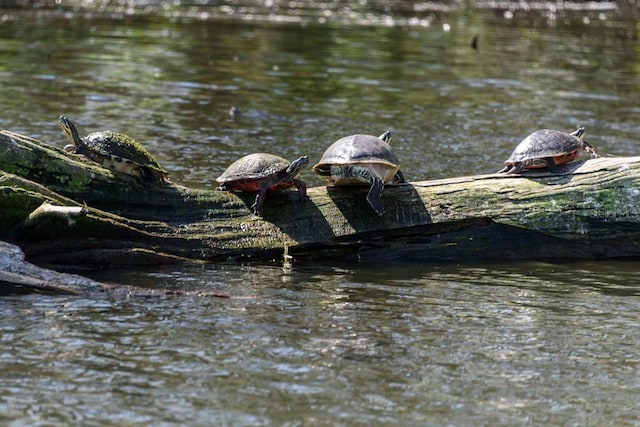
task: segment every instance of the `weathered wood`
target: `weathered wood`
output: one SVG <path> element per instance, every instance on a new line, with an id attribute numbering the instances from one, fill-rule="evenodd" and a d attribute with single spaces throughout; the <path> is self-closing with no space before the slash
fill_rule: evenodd
<path id="1" fill-rule="evenodd" d="M 95 281 L 78 275 L 62 273 L 39 267 L 25 261 L 23 252 L 15 245 L 0 241 L 0 295 L 15 292 L 22 288 L 38 292 L 73 295 L 94 295 L 99 294 L 113 296 L 161 297 L 184 296 L 214 297 L 229 298 L 226 294 L 208 292 L 194 292 L 159 289 L 148 289 L 131 286 L 109 284 Z"/>
<path id="2" fill-rule="evenodd" d="M 300 204 L 293 191 L 269 195 L 262 219 L 254 217 L 249 208 L 255 196 L 172 185 L 165 188 L 145 188 L 126 176 L 116 175 L 94 163 L 33 139 L 7 131 L 0 131 L 0 238 L 18 243 L 30 259 L 53 264 L 76 265 L 119 265 L 135 263 L 180 262 L 205 262 L 225 260 L 281 259 L 286 246 L 296 262 L 308 259 L 356 260 L 448 260 L 627 257 L 640 255 L 640 220 L 637 207 L 640 200 L 640 157 L 594 159 L 567 165 L 558 176 L 545 172 L 527 172 L 524 176 L 493 174 L 427 181 L 387 187 L 382 195 L 387 213 L 379 218 L 365 202 L 366 188 L 309 188 L 309 202 Z M 70 221 L 62 216 L 45 216 L 35 222 L 26 220 L 44 201 L 59 206 L 82 206 L 86 214 Z"/>

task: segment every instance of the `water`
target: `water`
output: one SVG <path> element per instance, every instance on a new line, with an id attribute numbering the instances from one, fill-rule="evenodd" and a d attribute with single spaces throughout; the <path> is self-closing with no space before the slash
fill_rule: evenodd
<path id="1" fill-rule="evenodd" d="M 225 293 L 232 298 L 90 298 L 11 293 L 0 298 L 0 422 L 5 425 L 160 425 L 637 425 L 640 421 L 639 340 L 640 274 L 634 262 L 601 261 L 588 263 L 533 262 L 489 265 L 299 265 L 285 271 L 278 265 L 218 265 L 90 272 L 92 278 L 142 286 Z M 334 139 L 355 132 L 378 134 L 390 127 L 406 177 L 411 181 L 496 171 L 520 138 L 541 127 L 573 130 L 577 124 L 587 126 L 589 141 L 603 154 L 636 155 L 640 121 L 640 49 L 634 27 L 607 10 L 557 15 L 459 8 L 448 12 L 392 13 L 354 9 L 324 16 L 312 9 L 280 10 L 274 17 L 253 8 L 242 17 L 226 14 L 224 6 L 155 11 L 146 15 L 0 11 L 0 127 L 62 145 L 67 142 L 55 123 L 61 113 L 73 118 L 84 133 L 105 128 L 119 129 L 144 142 L 177 182 L 199 188 L 209 186 L 232 160 L 251 151 L 269 151 L 291 158 L 307 153 L 314 162 Z M 311 185 L 322 184 L 309 170 L 302 177 Z M 240 117 L 228 116 L 231 105 L 244 112 Z M 470 48 L 478 35 L 478 50 Z"/>
<path id="2" fill-rule="evenodd" d="M 626 263 L 603 265 L 530 263 L 525 266 L 409 267 L 338 269 L 325 266 L 303 267 L 286 274 L 276 268 L 240 266 L 155 271 L 149 275 L 160 284 L 228 292 L 234 299 L 194 298 L 111 300 L 35 295 L 2 298 L 2 378 L 1 419 L 7 425 L 114 425 L 448 425 L 633 425 L 638 423 L 638 308 L 638 273 Z M 130 272 L 128 278 L 135 281 L 142 272 Z"/>

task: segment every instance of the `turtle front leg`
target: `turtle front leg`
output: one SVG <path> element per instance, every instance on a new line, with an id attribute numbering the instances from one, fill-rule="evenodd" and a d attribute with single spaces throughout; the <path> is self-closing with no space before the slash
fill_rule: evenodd
<path id="1" fill-rule="evenodd" d="M 252 206 L 251 207 L 255 216 L 261 217 L 263 213 L 263 209 L 262 209 L 266 195 L 268 189 L 271 183 L 267 180 L 263 182 Z"/>
<path id="2" fill-rule="evenodd" d="M 594 148 L 586 141 L 583 141 L 583 148 L 586 153 L 591 157 L 589 158 L 598 158 L 599 156 L 596 152 Z"/>
<path id="3" fill-rule="evenodd" d="M 297 189 L 297 193 L 300 201 L 302 202 L 306 202 L 309 198 L 308 198 L 306 189 L 306 185 L 303 181 L 295 179 L 293 179 L 293 183 Z"/>
<path id="4" fill-rule="evenodd" d="M 131 175 L 135 176 L 141 184 L 147 187 L 149 187 L 156 182 L 155 181 L 154 177 L 150 170 L 144 167 L 140 166 L 136 168 L 132 168 Z"/>

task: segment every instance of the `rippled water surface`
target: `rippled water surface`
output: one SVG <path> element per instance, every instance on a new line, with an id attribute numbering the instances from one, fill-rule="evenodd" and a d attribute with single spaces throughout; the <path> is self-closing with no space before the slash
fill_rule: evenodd
<path id="1" fill-rule="evenodd" d="M 635 425 L 640 419 L 637 403 L 640 395 L 638 341 L 639 286 L 640 275 L 626 263 L 602 265 L 528 263 L 524 266 L 409 267 L 338 269 L 326 267 L 303 267 L 287 273 L 268 267 L 219 267 L 131 273 L 124 277 L 136 282 L 138 275 L 149 274 L 159 285 L 227 292 L 233 299 L 197 298 L 102 300 L 36 295 L 5 297 L 0 301 L 3 373 L 0 419 L 8 425 L 68 425 L 214 425 Z"/>
<path id="2" fill-rule="evenodd" d="M 11 426 L 202 425 L 576 425 L 639 425 L 640 388 L 640 270 L 635 262 L 558 263 L 537 262 L 488 265 L 300 265 L 284 270 L 278 265 L 211 265 L 203 267 L 169 267 L 88 273 L 94 278 L 139 286 L 217 292 L 231 297 L 92 299 L 8 292 L 0 298 L 0 424 Z M 335 9 L 330 12 L 277 9 L 272 15 L 222 6 L 153 13 L 80 13 L 70 9 L 41 12 L 0 10 L 0 126 L 62 146 L 67 142 L 55 123 L 61 113 L 73 118 L 84 133 L 109 128 L 127 132 L 152 150 L 177 183 L 205 188 L 236 158 L 252 151 L 269 151 L 291 158 L 307 153 L 315 162 L 329 143 L 346 134 L 394 132 L 394 145 L 409 181 L 495 171 L 521 138 L 541 127 L 571 130 L 586 125 L 589 140 L 602 154 L 637 155 L 640 126 L 640 50 L 636 24 L 608 9 L 584 12 L 531 12 L 442 7 L 419 13 Z M 311 185 L 321 185 L 309 170 L 302 177 Z M 230 106 L 237 106 L 243 114 L 230 117 Z"/>

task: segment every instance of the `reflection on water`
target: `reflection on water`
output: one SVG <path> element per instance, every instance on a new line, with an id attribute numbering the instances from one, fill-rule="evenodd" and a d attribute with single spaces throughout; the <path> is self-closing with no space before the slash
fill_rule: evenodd
<path id="1" fill-rule="evenodd" d="M 54 122 L 61 113 L 78 121 L 83 133 L 106 128 L 120 129 L 149 145 L 177 182 L 206 187 L 233 160 L 251 151 L 272 151 L 290 159 L 305 154 L 317 160 L 326 146 L 343 135 L 358 132 L 378 134 L 390 127 L 395 133 L 395 146 L 409 179 L 415 180 L 495 171 L 519 140 L 540 126 L 570 130 L 585 125 L 591 141 L 603 154 L 634 155 L 637 103 L 639 63 L 635 38 L 620 38 L 624 24 L 603 19 L 557 21 L 553 26 L 533 19 L 506 20 L 490 11 L 457 11 L 450 14 L 435 14 L 431 26 L 393 25 L 268 24 L 233 20 L 199 20 L 155 18 L 89 19 L 80 15 L 52 18 L 46 23 L 18 13 L 0 29 L 3 42 L 0 54 L 2 85 L 0 92 L 6 112 L 0 119 L 0 126 L 62 144 L 64 139 Z M 231 105 L 249 113 L 237 118 L 228 115 Z M 303 178 L 318 186 L 322 183 L 308 170 Z M 471 49 L 471 40 L 478 35 L 478 49 Z"/>
<path id="2" fill-rule="evenodd" d="M 597 424 L 635 424 L 638 420 L 637 351 L 638 292 L 632 284 L 639 276 L 627 263 L 612 263 L 609 270 L 586 264 L 533 263 L 522 266 L 416 266 L 337 268 L 302 266 L 285 273 L 279 267 L 233 266 L 157 271 L 151 275 L 159 284 L 227 292 L 235 297 L 227 300 L 198 298 L 89 300 L 35 295 L 3 298 L 0 305 L 5 323 L 2 329 L 4 352 L 0 357 L 3 373 L 0 419 L 105 425 L 125 419 L 128 424 L 208 425 L 213 421 L 236 425 L 254 425 L 295 423 L 330 425 L 399 425 L 418 422 L 430 425 Z M 129 280 L 143 272 L 129 272 Z"/>
<path id="3" fill-rule="evenodd" d="M 638 272 L 634 263 L 606 262 L 569 264 L 529 263 L 489 265 L 295 265 L 285 272 L 280 266 L 226 265 L 95 272 L 94 278 L 143 286 L 221 292 L 233 298 L 97 299 L 14 294 L 0 297 L 0 367 L 0 423 L 7 425 L 509 425 L 632 425 L 640 423 L 638 369 Z M 370 10 L 350 10 L 333 16 L 298 7 L 289 14 L 281 6 L 273 20 L 255 11 L 240 18 L 238 4 L 206 9 L 203 5 L 143 14 L 0 12 L 0 126 L 63 146 L 67 142 L 55 123 L 60 113 L 70 116 L 84 133 L 107 128 L 122 130 L 147 145 L 177 182 L 196 187 L 209 186 L 231 161 L 252 151 L 270 151 L 291 159 L 304 154 L 317 159 L 329 143 L 348 133 L 394 131 L 394 145 L 408 179 L 415 180 L 495 171 L 522 137 L 542 126 L 572 131 L 578 123 L 587 127 L 589 141 L 603 154 L 636 155 L 639 130 L 640 49 L 631 27 L 608 9 L 574 14 L 444 7 L 423 13 L 382 9 L 363 22 Z M 307 170 L 302 177 L 312 185 L 322 184 Z M 230 106 L 237 106 L 243 114 L 229 116 Z"/>

